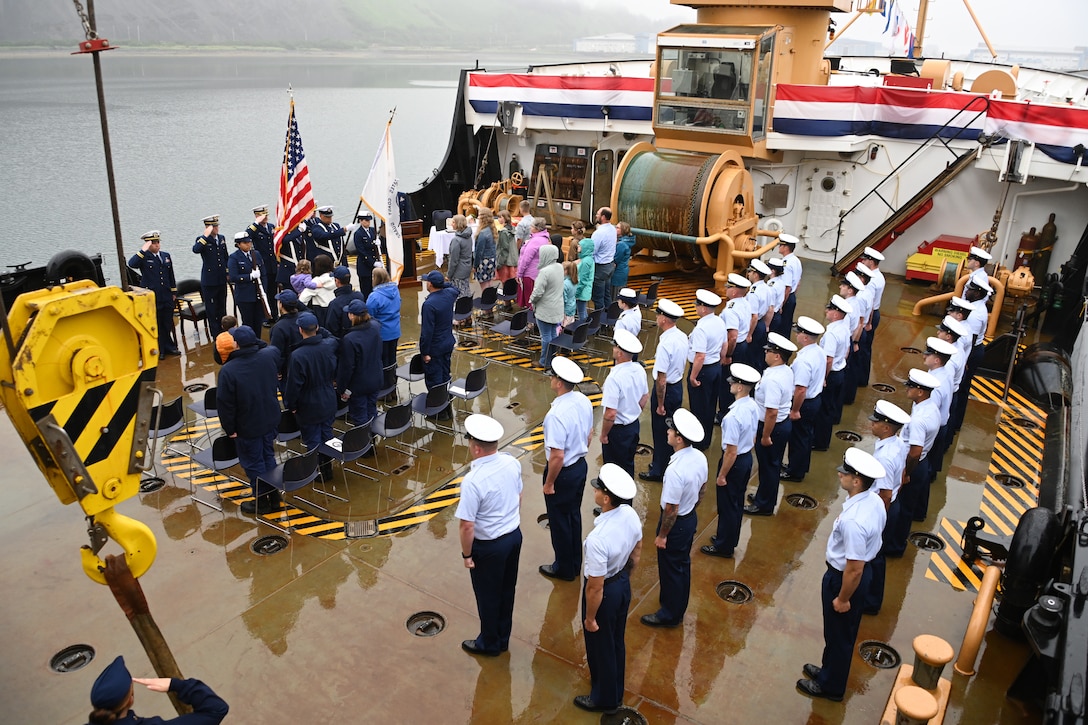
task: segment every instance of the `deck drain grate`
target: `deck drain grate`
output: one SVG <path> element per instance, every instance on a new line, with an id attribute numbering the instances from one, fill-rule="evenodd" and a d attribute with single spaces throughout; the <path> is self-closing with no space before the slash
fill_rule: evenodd
<path id="1" fill-rule="evenodd" d="M 1003 486 L 1011 488 L 1024 488 L 1026 484 L 1024 480 L 1011 474 L 1003 473 L 994 475 L 994 478 L 997 483 Z"/>
<path id="2" fill-rule="evenodd" d="M 404 473 L 411 468 L 411 464 L 402 464 L 402 465 L 392 470 L 391 475 L 399 475 Z"/>
<path id="3" fill-rule="evenodd" d="M 508 409 L 513 409 L 519 406 L 521 402 L 517 401 L 515 401 L 505 406 L 507 410 Z"/>
<path id="4" fill-rule="evenodd" d="M 866 640 L 859 647 L 859 654 L 866 663 L 878 669 L 893 669 L 899 666 L 901 662 L 901 658 L 898 652 L 887 643 L 874 640 Z"/>
<path id="5" fill-rule="evenodd" d="M 435 612 L 429 611 L 423 611 L 411 615 L 406 622 L 406 626 L 409 632 L 418 637 L 432 637 L 443 631 L 446 625 L 446 622 L 443 616 Z"/>
<path id="6" fill-rule="evenodd" d="M 733 604 L 743 604 L 749 602 L 753 597 L 753 593 L 750 587 L 738 581 L 732 580 L 727 580 L 719 583 L 716 587 L 716 594 L 724 601 Z"/>
<path id="7" fill-rule="evenodd" d="M 872 385 L 872 388 L 877 391 L 882 393 L 889 394 L 893 393 L 897 390 L 895 387 L 889 384 L 883 383 L 877 383 Z"/>
<path id="8" fill-rule="evenodd" d="M 901 352 L 908 354 L 919 355 L 923 353 L 920 349 L 912 347 L 900 347 Z"/>
<path id="9" fill-rule="evenodd" d="M 846 430 L 841 430 L 835 433 L 836 438 L 840 440 L 852 442 L 859 442 L 862 440 L 862 436 L 854 431 Z"/>
<path id="10" fill-rule="evenodd" d="M 149 477 L 141 480 L 139 487 L 141 493 L 151 493 L 159 490 L 165 486 L 165 480 L 160 477 Z"/>
<path id="11" fill-rule="evenodd" d="M 374 520 L 356 520 L 345 522 L 345 536 L 348 538 L 364 538 L 373 537 L 378 534 L 378 523 Z"/>
<path id="12" fill-rule="evenodd" d="M 270 556 L 286 549 L 288 545 L 288 541 L 286 537 L 278 535 L 269 535 L 257 539 L 252 542 L 250 547 L 254 554 L 262 556 Z"/>
<path id="13" fill-rule="evenodd" d="M 817 500 L 811 496 L 803 493 L 796 493 L 785 496 L 786 503 L 793 507 L 805 510 L 811 510 L 817 508 L 818 504 Z"/>
<path id="14" fill-rule="evenodd" d="M 460 342 L 460 347 L 468 349 L 474 348 L 478 346 L 477 342 L 472 340 L 468 340 Z"/>
<path id="15" fill-rule="evenodd" d="M 914 532 L 909 535 L 908 540 L 915 546 L 920 549 L 927 551 L 940 551 L 945 549 L 945 543 L 939 536 L 925 532 Z"/>
<path id="16" fill-rule="evenodd" d="M 1034 430 L 1039 428 L 1039 425 L 1033 420 L 1023 417 L 1015 417 L 1010 420 L 1010 422 L 1013 426 L 1029 430 Z"/>
<path id="17" fill-rule="evenodd" d="M 200 392 L 206 390 L 209 386 L 205 383 L 200 382 L 194 383 L 184 386 L 183 390 L 187 392 L 192 393 Z"/>
<path id="18" fill-rule="evenodd" d="M 645 444 L 639 444 L 636 449 L 635 456 L 653 456 L 653 447 Z"/>
<path id="19" fill-rule="evenodd" d="M 66 647 L 54 655 L 50 660 L 50 668 L 55 672 L 63 674 L 73 672 L 81 669 L 91 662 L 95 656 L 95 651 L 92 646 L 85 644 L 77 644 Z"/>
<path id="20" fill-rule="evenodd" d="M 549 514 L 542 514 L 537 517 L 537 524 L 542 528 L 546 530 L 550 529 Z"/>
<path id="21" fill-rule="evenodd" d="M 624 706 L 620 706 L 615 713 L 602 715 L 600 722 L 603 725 L 647 725 L 648 721 L 644 716 L 632 708 Z"/>

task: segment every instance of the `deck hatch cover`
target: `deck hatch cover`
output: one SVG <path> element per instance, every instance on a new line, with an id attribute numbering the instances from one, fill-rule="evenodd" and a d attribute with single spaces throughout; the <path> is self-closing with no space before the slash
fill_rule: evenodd
<path id="1" fill-rule="evenodd" d="M 743 604 L 749 602 L 754 597 L 751 588 L 741 582 L 733 580 L 727 580 L 719 583 L 716 588 L 716 593 L 723 601 L 734 604 Z"/>
<path id="2" fill-rule="evenodd" d="M 804 510 L 811 510 L 817 508 L 818 504 L 817 500 L 811 496 L 803 493 L 788 494 L 785 499 L 788 505 Z"/>
<path id="3" fill-rule="evenodd" d="M 939 536 L 925 532 L 912 532 L 907 539 L 918 548 L 927 551 L 942 551 L 945 547 L 945 543 Z"/>
<path id="4" fill-rule="evenodd" d="M 278 535 L 269 535 L 258 538 L 252 542 L 250 547 L 252 552 L 261 556 L 268 556 L 273 555 L 287 548 L 288 542 L 286 537 Z"/>
<path id="5" fill-rule="evenodd" d="M 875 640 L 862 641 L 859 647 L 859 654 L 866 663 L 878 669 L 893 669 L 899 666 L 901 662 L 901 657 L 893 647 L 887 643 Z"/>
<path id="6" fill-rule="evenodd" d="M 877 383 L 872 385 L 872 388 L 877 391 L 882 393 L 889 394 L 893 393 L 897 390 L 895 387 L 889 384 L 883 383 Z"/>
<path id="7" fill-rule="evenodd" d="M 411 634 L 420 637 L 432 637 L 443 631 L 446 625 L 444 617 L 438 613 L 430 611 L 424 611 L 413 614 L 409 617 L 406 623 L 406 627 Z"/>
<path id="8" fill-rule="evenodd" d="M 855 442 L 859 442 L 862 440 L 862 436 L 856 432 L 848 430 L 840 430 L 835 433 L 837 438 L 844 441 Z"/>
<path id="9" fill-rule="evenodd" d="M 141 480 L 139 487 L 140 493 L 151 493 L 159 490 L 164 487 L 165 483 L 164 479 L 160 477 L 149 477 Z"/>
<path id="10" fill-rule="evenodd" d="M 50 668 L 55 672 L 63 674 L 73 672 L 83 668 L 95 658 L 95 651 L 92 646 L 85 644 L 77 644 L 66 647 L 54 655 L 50 660 Z"/>

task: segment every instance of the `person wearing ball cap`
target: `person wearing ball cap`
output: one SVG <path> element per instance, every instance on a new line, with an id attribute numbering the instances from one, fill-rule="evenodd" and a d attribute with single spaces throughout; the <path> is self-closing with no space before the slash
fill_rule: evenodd
<path id="1" fill-rule="evenodd" d="M 593 483 L 595 504 L 602 509 L 584 543 L 585 557 L 582 607 L 583 633 L 591 685 L 590 694 L 576 696 L 573 703 L 580 708 L 595 712 L 613 712 L 622 702 L 624 690 L 625 654 L 625 629 L 631 597 L 630 574 L 639 564 L 642 538 L 642 523 L 631 504 L 637 492 L 635 481 L 622 469 L 614 464 L 604 464 Z"/>
<path id="2" fill-rule="evenodd" d="M 755 456 L 758 463 L 758 488 L 743 511 L 749 515 L 768 516 L 773 514 L 777 499 L 783 453 L 791 433 L 792 425 L 789 415 L 795 388 L 792 369 L 787 365 L 790 355 L 797 351 L 797 346 L 789 340 L 776 333 L 769 333 L 764 349 L 767 366 L 760 382 L 756 387 L 754 397 L 760 413 L 755 448 Z"/>
<path id="3" fill-rule="evenodd" d="M 682 307 L 667 298 L 660 298 L 657 302 L 656 322 L 660 331 L 652 375 L 653 382 L 650 401 L 651 419 L 651 429 L 654 443 L 652 459 L 648 470 L 638 473 L 639 480 L 661 482 L 671 454 L 671 448 L 667 443 L 666 419 L 681 406 L 683 398 L 683 379 L 689 338 L 675 325 L 684 315 Z"/>
<path id="4" fill-rule="evenodd" d="M 826 451 L 829 447 L 834 425 L 840 423 L 843 405 L 842 398 L 842 390 L 848 352 L 850 344 L 849 330 L 846 318 L 850 304 L 841 295 L 834 295 L 826 306 L 825 318 L 828 323 L 819 343 L 827 358 L 824 390 L 821 394 L 821 403 L 820 412 L 815 428 L 813 450 Z"/>
<path id="5" fill-rule="evenodd" d="M 782 308 L 782 329 L 789 331 L 793 324 L 796 304 L 796 296 L 803 273 L 802 263 L 796 253 L 796 248 L 799 243 L 799 239 L 793 235 L 785 233 L 779 233 L 777 251 L 782 257 L 785 267 L 782 277 L 786 286 L 784 300 Z"/>
<path id="6" fill-rule="evenodd" d="M 752 467 L 752 449 L 755 443 L 757 426 L 759 421 L 759 409 L 750 394 L 761 377 L 758 371 L 743 363 L 733 363 L 729 368 L 729 375 L 724 383 L 730 386 L 734 400 L 723 419 L 721 436 L 722 456 L 717 469 L 715 492 L 718 516 L 717 530 L 710 543 L 699 548 L 703 554 L 731 559 L 739 540 L 743 517 L 744 496 Z"/>
<path id="7" fill-rule="evenodd" d="M 928 458 L 938 434 L 941 425 L 940 410 L 931 393 L 940 386 L 940 381 L 928 372 L 915 368 L 909 371 L 906 387 L 907 398 L 912 402 L 909 422 L 900 434 L 909 446 L 905 469 L 905 481 L 899 492 L 901 506 L 899 519 L 894 541 L 905 543 L 910 531 L 911 520 L 919 513 L 926 513 L 921 509 L 922 501 L 928 501 L 928 488 L 930 484 L 930 462 Z"/>
<path id="8" fill-rule="evenodd" d="M 705 488 L 708 474 L 708 466 L 705 454 L 692 446 L 708 437 L 702 425 L 690 411 L 680 407 L 667 423 L 670 444 L 674 452 L 665 473 L 660 500 L 661 512 L 655 539 L 660 584 L 659 595 L 659 608 L 655 613 L 642 616 L 640 620 L 645 625 L 655 627 L 674 627 L 681 624 L 688 605 L 691 579 L 691 549 L 697 525 L 696 507 Z"/>
<path id="9" fill-rule="evenodd" d="M 642 345 L 638 338 L 625 330 L 615 330 L 612 344 L 614 365 L 608 374 L 602 386 L 602 406 L 604 410 L 600 437 L 604 462 L 615 463 L 634 477 L 634 458 L 640 435 L 639 417 L 649 398 L 648 386 L 644 369 L 639 363 L 633 362 L 634 356 L 642 352 Z"/>
<path id="10" fill-rule="evenodd" d="M 869 588 L 872 573 L 867 565 L 877 554 L 881 545 L 881 532 L 887 518 L 880 497 L 868 494 L 875 480 L 887 475 L 884 466 L 870 454 L 853 446 L 846 451 L 842 464 L 837 468 L 839 485 L 848 495 L 842 511 L 835 521 L 825 551 L 827 566 L 821 588 L 824 639 L 825 643 L 821 665 L 805 664 L 801 670 L 805 677 L 796 682 L 797 689 L 808 696 L 840 702 L 844 697 L 862 613 L 862 604 Z"/>
<path id="11" fill-rule="evenodd" d="M 508 650 L 512 627 L 512 618 L 522 537 L 520 526 L 520 503 L 522 488 L 522 467 L 520 461 L 507 453 L 498 451 L 498 445 L 504 434 L 503 426 L 496 419 L 480 414 L 471 414 L 465 421 L 465 433 L 471 458 L 470 469 L 462 481 L 459 502 L 454 516 L 460 520 L 459 531 L 460 552 L 465 567 L 469 570 L 480 622 L 480 632 L 476 638 L 462 641 L 461 648 L 471 654 L 494 657 Z"/>
<path id="12" fill-rule="evenodd" d="M 118 656 L 102 672 L 93 684 L 90 695 L 93 710 L 88 717 L 90 725 L 124 725 L 142 723 L 150 725 L 172 723 L 191 723 L 195 725 L 216 725 L 226 717 L 229 709 L 227 703 L 202 682 L 196 679 L 160 678 L 132 678 L 122 656 Z M 144 718 L 136 715 L 132 708 L 135 697 L 133 683 L 139 683 L 154 692 L 173 693 L 180 702 L 192 708 L 192 713 L 167 720 L 157 717 Z"/>
<path id="13" fill-rule="evenodd" d="M 588 470 L 586 457 L 593 428 L 593 409 L 589 399 L 575 388 L 584 379 L 584 372 L 577 363 L 563 356 L 555 356 L 550 363 L 555 375 L 549 378 L 549 385 L 555 397 L 543 422 L 546 461 L 543 476 L 543 495 L 549 522 L 549 530 L 554 556 L 553 562 L 539 566 L 539 571 L 543 576 L 566 581 L 574 581 L 581 567 L 582 520 L 581 507 Z"/>
<path id="14" fill-rule="evenodd" d="M 878 438 L 872 455 L 885 467 L 885 475 L 874 483 L 872 491 L 882 499 L 888 517 L 882 532 L 882 544 L 879 554 L 869 563 L 872 570 L 872 581 L 862 607 L 865 614 L 878 614 L 883 602 L 886 567 L 886 556 L 903 556 L 893 540 L 897 524 L 900 506 L 898 498 L 908 447 L 898 433 L 910 420 L 910 416 L 903 410 L 886 400 L 878 400 L 869 418 L 872 432 Z"/>
<path id="15" fill-rule="evenodd" d="M 812 444 L 814 439 L 816 422 L 821 408 L 820 396 L 823 390 L 828 358 L 817 343 L 819 336 L 826 331 L 822 324 L 806 316 L 800 316 L 795 326 L 799 351 L 791 366 L 794 377 L 794 390 L 789 418 L 792 422 L 791 432 L 788 445 L 789 463 L 783 463 L 781 474 L 782 481 L 801 482 L 809 471 Z"/>
<path id="16" fill-rule="evenodd" d="M 689 365 L 687 385 L 689 408 L 706 430 L 712 426 L 718 398 L 718 389 L 721 373 L 720 357 L 727 334 L 724 322 L 714 311 L 721 302 L 721 297 L 709 289 L 699 289 L 696 293 L 695 309 L 699 319 L 689 337 L 687 358 Z M 698 446 L 702 450 L 706 450 L 707 442 L 703 441 Z"/>
<path id="17" fill-rule="evenodd" d="M 382 347 L 379 322 L 372 319 L 365 301 L 356 299 L 349 302 L 345 308 L 351 324 L 342 339 L 337 353 L 336 386 L 341 401 L 347 403 L 349 418 L 354 425 L 361 425 L 372 420 L 377 415 L 377 393 L 383 383 Z"/>

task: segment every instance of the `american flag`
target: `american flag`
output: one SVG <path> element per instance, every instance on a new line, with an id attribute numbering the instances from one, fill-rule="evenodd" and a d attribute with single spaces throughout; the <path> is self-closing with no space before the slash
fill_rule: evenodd
<path id="1" fill-rule="evenodd" d="M 315 212 L 315 204 L 310 181 L 308 169 L 295 116 L 294 103 L 292 98 L 290 109 L 283 163 L 277 205 L 277 224 L 274 238 L 275 252 L 279 256 L 283 237 L 297 227 L 299 223 L 310 217 Z"/>

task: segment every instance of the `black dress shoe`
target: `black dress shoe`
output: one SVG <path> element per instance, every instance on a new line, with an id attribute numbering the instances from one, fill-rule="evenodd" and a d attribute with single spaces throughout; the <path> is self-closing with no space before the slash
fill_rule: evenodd
<path id="1" fill-rule="evenodd" d="M 701 552 L 707 555 L 730 559 L 734 558 L 734 552 L 727 552 L 713 544 L 709 544 L 700 547 Z"/>
<path id="2" fill-rule="evenodd" d="M 746 514 L 754 516 L 769 516 L 773 515 L 773 510 L 766 510 L 760 509 L 754 504 L 749 504 L 744 507 L 743 512 Z"/>
<path id="3" fill-rule="evenodd" d="M 477 646 L 476 641 L 471 639 L 462 641 L 461 646 L 463 650 L 471 654 L 492 657 L 496 657 L 501 653 L 498 651 L 491 651 L 485 650 Z"/>
<path id="4" fill-rule="evenodd" d="M 755 498 L 755 494 L 754 493 L 750 493 L 746 495 L 746 502 L 750 504 L 754 502 Z"/>
<path id="5" fill-rule="evenodd" d="M 815 446 L 811 448 L 811 450 L 817 452 L 825 452 L 829 450 L 829 448 L 827 447 L 815 447 Z"/>
<path id="6" fill-rule="evenodd" d="M 538 567 L 538 571 L 543 575 L 547 577 L 564 581 L 574 581 L 576 577 L 572 576 L 561 576 L 556 570 L 555 565 L 542 565 Z"/>
<path id="7" fill-rule="evenodd" d="M 880 610 L 879 608 L 866 608 L 861 611 L 863 615 L 875 616 L 879 614 Z"/>
<path id="8" fill-rule="evenodd" d="M 814 664 L 809 663 L 804 665 L 802 671 L 805 677 L 814 680 L 818 678 L 822 668 Z"/>
<path id="9" fill-rule="evenodd" d="M 645 472 L 640 472 L 637 477 L 641 480 L 649 482 L 663 482 L 663 476 L 650 473 L 649 470 Z"/>
<path id="10" fill-rule="evenodd" d="M 592 712 L 602 712 L 608 714 L 613 714 L 618 711 L 618 706 L 608 706 L 598 705 L 593 702 L 589 695 L 580 695 L 573 698 L 573 703 L 580 708 Z"/>
<path id="11" fill-rule="evenodd" d="M 655 613 L 653 614 L 643 615 L 640 619 L 642 624 L 653 627 L 661 627 L 674 628 L 678 626 L 680 622 L 672 622 L 662 619 Z"/>
<path id="12" fill-rule="evenodd" d="M 241 513 L 248 515 L 266 515 L 274 512 L 279 509 L 280 504 L 278 498 L 274 503 L 269 497 L 265 497 L 261 500 L 256 499 L 243 502 L 240 506 Z"/>
<path id="13" fill-rule="evenodd" d="M 843 699 L 843 695 L 834 695 L 824 692 L 820 686 L 813 680 L 807 679 L 802 679 L 797 681 L 796 688 L 803 693 L 815 698 L 822 698 L 830 700 L 834 702 L 841 702 Z"/>
<path id="14" fill-rule="evenodd" d="M 782 471 L 780 474 L 780 481 L 787 482 L 803 482 L 805 476 L 798 476 Z"/>

